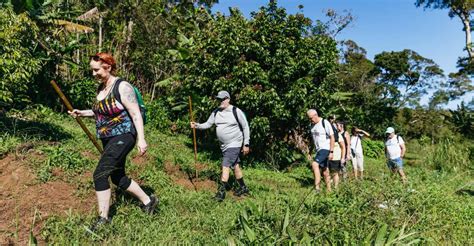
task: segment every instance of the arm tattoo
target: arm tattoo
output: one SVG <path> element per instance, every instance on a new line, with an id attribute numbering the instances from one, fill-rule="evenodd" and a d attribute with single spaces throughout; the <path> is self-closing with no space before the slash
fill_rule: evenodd
<path id="1" fill-rule="evenodd" d="M 135 92 L 131 85 L 127 84 L 124 93 L 125 91 L 125 96 L 128 101 L 128 102 L 133 103 L 137 103 L 137 101 L 136 97 Z"/>

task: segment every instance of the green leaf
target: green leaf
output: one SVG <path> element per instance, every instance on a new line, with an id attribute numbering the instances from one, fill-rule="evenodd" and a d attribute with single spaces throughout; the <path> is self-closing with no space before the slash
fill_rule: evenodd
<path id="1" fill-rule="evenodd" d="M 376 239 L 374 243 L 375 246 L 380 246 L 384 245 L 385 241 L 385 238 L 387 230 L 387 224 L 383 224 L 381 228 L 379 230 L 377 234 Z"/>
<path id="2" fill-rule="evenodd" d="M 256 240 L 256 236 L 254 231 L 249 227 L 247 220 L 243 216 L 241 219 L 242 225 L 245 231 L 246 235 L 250 242 L 254 242 Z"/>
<path id="3" fill-rule="evenodd" d="M 289 225 L 289 221 L 290 211 L 288 206 L 286 212 L 282 227 L 281 233 L 282 235 L 286 235 L 287 233 L 287 226 Z"/>

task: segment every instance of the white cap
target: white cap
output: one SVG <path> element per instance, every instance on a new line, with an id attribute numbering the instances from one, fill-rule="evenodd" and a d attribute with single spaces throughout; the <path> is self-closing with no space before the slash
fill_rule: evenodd
<path id="1" fill-rule="evenodd" d="M 387 128 L 385 133 L 389 133 L 390 134 L 395 132 L 395 129 L 393 127 L 389 127 Z"/>

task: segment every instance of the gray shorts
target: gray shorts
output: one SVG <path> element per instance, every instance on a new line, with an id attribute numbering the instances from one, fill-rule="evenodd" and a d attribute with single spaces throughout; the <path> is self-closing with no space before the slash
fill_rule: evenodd
<path id="1" fill-rule="evenodd" d="M 241 148 L 239 147 L 236 147 L 232 148 L 227 148 L 223 153 L 223 157 L 222 166 L 225 167 L 229 167 L 233 169 L 235 166 L 235 165 L 239 164 L 240 160 L 239 156 L 241 152 Z"/>

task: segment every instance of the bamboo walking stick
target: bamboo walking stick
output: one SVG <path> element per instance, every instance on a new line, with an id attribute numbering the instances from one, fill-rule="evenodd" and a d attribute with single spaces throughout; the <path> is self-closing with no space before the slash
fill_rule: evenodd
<path id="1" fill-rule="evenodd" d="M 193 128 L 193 135 L 194 153 L 195 166 L 195 170 L 196 180 L 198 177 L 197 160 L 197 151 L 196 134 L 196 130 L 197 129 Z M 191 122 L 194 122 L 194 120 L 192 112 L 192 103 L 191 96 L 189 96 L 189 104 L 190 118 Z"/>
<path id="2" fill-rule="evenodd" d="M 83 122 L 80 117 L 75 117 L 76 120 L 80 126 L 87 135 L 92 142 L 100 153 L 101 155 L 104 151 L 95 138 L 87 128 Z M 68 110 L 71 111 L 74 109 L 69 101 L 58 86 L 56 82 L 53 80 L 51 80 L 51 84 L 56 92 L 57 92 L 59 96 Z"/>

